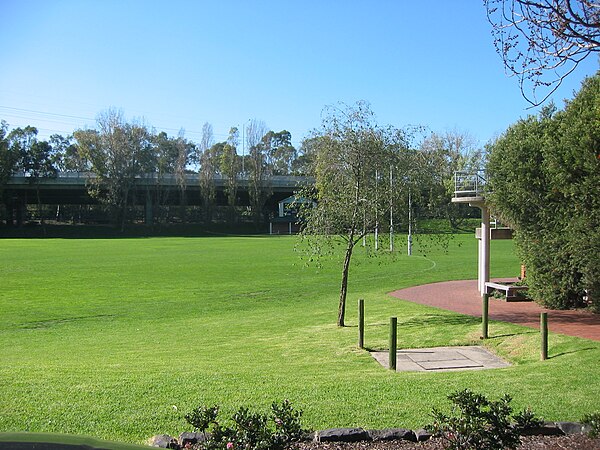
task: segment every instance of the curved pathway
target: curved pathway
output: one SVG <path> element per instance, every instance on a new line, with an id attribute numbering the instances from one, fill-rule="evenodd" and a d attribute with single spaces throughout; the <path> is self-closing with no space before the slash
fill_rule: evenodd
<path id="1" fill-rule="evenodd" d="M 508 302 L 490 297 L 489 304 L 489 319 L 494 320 L 514 323 L 533 328 L 539 329 L 540 312 L 548 312 L 548 327 L 551 332 L 600 341 L 600 315 L 580 310 L 546 310 L 534 302 Z M 478 292 L 476 280 L 462 280 L 436 283 L 412 287 L 392 292 L 389 294 L 397 298 L 481 318 L 481 298 Z"/>

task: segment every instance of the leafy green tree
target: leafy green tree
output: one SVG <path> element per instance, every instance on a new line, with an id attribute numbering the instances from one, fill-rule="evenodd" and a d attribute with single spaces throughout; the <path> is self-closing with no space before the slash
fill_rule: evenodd
<path id="1" fill-rule="evenodd" d="M 26 175 L 33 179 L 37 180 L 42 177 L 55 177 L 57 171 L 52 160 L 52 146 L 46 141 L 35 141 L 23 156 L 23 168 Z"/>
<path id="2" fill-rule="evenodd" d="M 239 177 L 241 170 L 241 166 L 239 157 L 237 154 L 237 147 L 239 143 L 239 132 L 236 127 L 232 127 L 230 130 L 227 142 L 223 144 L 220 160 L 221 173 L 227 177 L 226 192 L 230 214 L 230 220 L 233 222 L 236 216 L 237 192 L 238 194 Z"/>
<path id="3" fill-rule="evenodd" d="M 115 222 L 123 229 L 127 219 L 127 211 L 132 199 L 132 190 L 138 177 L 149 171 L 153 157 L 151 135 L 145 126 L 133 123 L 127 123 L 120 112 L 111 109 L 99 116 L 97 122 L 97 130 L 76 130 L 74 136 L 84 157 L 89 161 L 92 174 L 89 180 L 89 192 L 110 208 Z"/>
<path id="4" fill-rule="evenodd" d="M 157 215 L 159 221 L 163 221 L 167 220 L 168 214 L 168 209 L 167 205 L 172 202 L 173 190 L 169 179 L 173 176 L 176 171 L 177 162 L 179 155 L 179 150 L 176 139 L 169 137 L 165 131 L 151 136 L 152 154 L 151 160 L 148 168 L 155 180 L 154 200 L 158 210 Z M 147 195 L 151 196 L 153 194 L 148 190 Z"/>
<path id="5" fill-rule="evenodd" d="M 37 136 L 38 131 L 35 127 L 27 126 L 27 127 L 13 129 L 8 136 L 8 140 L 13 158 L 17 158 L 14 168 L 21 171 L 27 178 L 30 184 L 34 185 L 36 189 L 36 195 L 38 207 L 38 213 L 43 224 L 43 220 L 39 184 L 41 178 L 56 176 L 57 170 L 53 163 L 53 150 L 51 145 L 46 141 L 38 141 Z"/>
<path id="6" fill-rule="evenodd" d="M 330 108 L 323 121 L 322 128 L 314 133 L 311 144 L 314 149 L 314 166 L 312 170 L 316 178 L 315 189 L 304 190 L 303 196 L 315 198 L 316 206 L 304 208 L 301 212 L 305 225 L 302 234 L 308 244 L 308 253 L 317 257 L 342 242 L 345 248 L 342 268 L 337 321 L 337 326 L 345 326 L 345 309 L 350 265 L 355 247 L 365 235 L 375 228 L 378 222 L 390 210 L 390 202 L 386 192 L 398 193 L 385 185 L 387 177 L 383 176 L 395 162 L 395 154 L 399 148 L 407 148 L 403 133 L 381 128 L 375 124 L 372 112 L 366 103 L 360 102 L 351 107 Z"/>
<path id="7" fill-rule="evenodd" d="M 267 155 L 267 163 L 270 167 L 273 175 L 291 175 L 293 162 L 297 157 L 297 151 L 291 143 L 291 133 L 285 130 L 278 132 L 270 131 L 263 136 L 262 143 Z"/>
<path id="8" fill-rule="evenodd" d="M 66 136 L 66 137 L 58 134 L 54 134 L 50 136 L 49 142 L 52 148 L 52 154 L 51 158 L 54 166 L 59 172 L 84 172 L 89 170 L 89 166 L 80 153 L 78 147 L 74 141 L 72 135 Z"/>
<path id="9" fill-rule="evenodd" d="M 314 160 L 319 137 L 309 136 L 302 141 L 300 150 L 292 163 L 292 174 L 299 176 L 312 176 L 313 174 Z"/>
<path id="10" fill-rule="evenodd" d="M 13 173 L 16 170 L 19 159 L 19 151 L 13 147 L 9 139 L 8 125 L 4 120 L 0 122 L 0 200 L 3 200 L 3 189 L 6 184 Z"/>
<path id="11" fill-rule="evenodd" d="M 493 210 L 516 229 L 515 238 L 518 252 L 527 268 L 527 278 L 531 295 L 548 307 L 566 308 L 583 306 L 587 303 L 600 310 L 600 265 L 597 258 L 600 252 L 600 123 L 598 116 L 600 109 L 600 72 L 593 77 L 585 80 L 580 91 L 572 101 L 568 101 L 564 110 L 554 113 L 552 107 L 545 108 L 539 117 L 529 117 L 510 127 L 491 147 L 488 165 Z"/>

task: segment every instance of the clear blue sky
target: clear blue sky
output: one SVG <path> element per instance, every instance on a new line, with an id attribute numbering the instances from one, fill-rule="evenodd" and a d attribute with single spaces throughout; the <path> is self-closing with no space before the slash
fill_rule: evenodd
<path id="1" fill-rule="evenodd" d="M 340 102 L 369 101 L 381 125 L 422 125 L 439 132 L 455 129 L 469 132 L 482 144 L 520 118 L 534 112 L 520 95 L 517 79 L 506 76 L 499 56 L 495 52 L 482 0 L 362 0 L 280 0 L 146 1 L 124 0 L 0 0 L 0 59 L 0 117 L 12 126 L 36 125 L 42 138 L 56 132 L 67 135 L 79 127 L 93 127 L 97 114 L 111 107 L 121 108 L 128 119 L 143 118 L 148 124 L 173 136 L 182 127 L 190 140 L 198 141 L 204 121 L 213 124 L 216 140 L 223 140 L 231 126 L 242 126 L 250 119 L 263 119 L 270 129 L 291 131 L 295 145 L 320 123 L 323 106 Z M 589 59 L 582 68 L 574 73 L 553 97 L 558 106 L 578 89 L 583 78 L 598 71 L 598 59 Z"/>

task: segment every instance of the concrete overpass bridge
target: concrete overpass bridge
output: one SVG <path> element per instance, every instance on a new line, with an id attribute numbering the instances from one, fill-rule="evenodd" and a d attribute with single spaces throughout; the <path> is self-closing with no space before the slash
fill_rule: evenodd
<path id="1" fill-rule="evenodd" d="M 100 202 L 89 194 L 88 189 L 95 176 L 91 173 L 79 172 L 59 172 L 56 177 L 34 179 L 23 174 L 14 174 L 4 187 L 4 196 L 8 217 L 20 222 L 28 205 L 94 205 Z M 184 204 L 188 206 L 202 206 L 202 196 L 199 174 L 186 174 L 181 187 L 175 174 L 164 175 L 159 178 L 157 174 L 147 174 L 136 177 L 130 196 L 133 206 L 141 206 L 145 208 L 145 217 L 147 224 L 152 222 L 153 212 L 157 206 L 172 206 Z M 278 202 L 290 196 L 303 187 L 313 183 L 313 179 L 309 177 L 291 176 L 273 176 L 263 182 L 262 187 L 267 195 L 266 210 L 277 212 Z M 226 186 L 228 180 L 226 176 L 215 175 L 214 182 L 217 206 L 227 206 Z M 246 178 L 238 178 L 237 206 L 250 206 L 249 188 L 250 180 Z"/>

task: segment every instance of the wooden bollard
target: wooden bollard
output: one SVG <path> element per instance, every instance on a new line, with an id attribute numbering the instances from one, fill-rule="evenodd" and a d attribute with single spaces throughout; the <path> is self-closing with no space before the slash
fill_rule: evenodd
<path id="1" fill-rule="evenodd" d="M 358 304 L 358 328 L 359 332 L 358 343 L 359 348 L 363 349 L 364 347 L 364 299 L 359 299 Z"/>
<path id="2" fill-rule="evenodd" d="M 543 311 L 540 315 L 540 322 L 541 344 L 541 360 L 546 360 L 548 357 L 548 330 L 547 313 Z"/>
<path id="3" fill-rule="evenodd" d="M 395 371 L 396 369 L 397 335 L 397 317 L 391 317 L 390 320 L 389 345 L 389 361 L 388 368 Z"/>
<path id="4" fill-rule="evenodd" d="M 482 339 L 488 339 L 488 331 L 489 309 L 489 294 L 485 293 L 482 297 Z"/>

